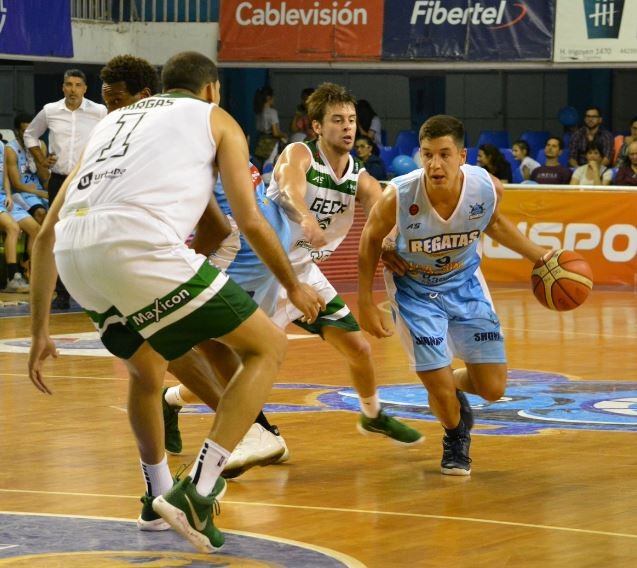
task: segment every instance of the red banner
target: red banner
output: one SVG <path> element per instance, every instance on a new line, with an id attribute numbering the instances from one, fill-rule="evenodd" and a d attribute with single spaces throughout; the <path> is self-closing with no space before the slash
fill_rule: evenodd
<path id="1" fill-rule="evenodd" d="M 350 60 L 380 60 L 382 36 L 384 0 L 223 0 L 221 4 L 219 60 L 225 62 L 238 61 L 291 61 L 296 62 Z"/>
<path id="2" fill-rule="evenodd" d="M 506 189 L 501 206 L 501 211 L 514 222 L 523 233 L 539 245 L 554 249 L 563 248 L 575 251 L 584 256 L 593 269 L 595 285 L 637 286 L 637 192 L 619 191 L 561 191 L 536 189 L 522 190 Z M 488 282 L 530 282 L 531 265 L 528 261 L 485 236 L 483 244 L 483 272 Z"/>

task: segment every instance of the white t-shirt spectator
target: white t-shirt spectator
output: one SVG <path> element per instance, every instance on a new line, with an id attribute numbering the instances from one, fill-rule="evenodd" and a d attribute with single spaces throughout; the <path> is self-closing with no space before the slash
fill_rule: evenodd
<path id="1" fill-rule="evenodd" d="M 265 107 L 262 112 L 256 116 L 256 127 L 259 132 L 267 134 L 272 134 L 272 126 L 279 123 L 279 119 L 277 110 L 271 107 Z"/>
<path id="2" fill-rule="evenodd" d="M 572 180 L 576 181 L 578 185 L 591 186 L 595 185 L 594 181 L 589 175 L 589 171 L 588 164 L 577 167 L 573 173 Z M 600 177 L 603 182 L 608 183 L 612 182 L 613 170 L 602 165 L 600 168 Z"/>
<path id="3" fill-rule="evenodd" d="M 374 141 L 378 147 L 382 146 L 381 133 L 382 128 L 380 119 L 378 116 L 374 116 L 371 121 L 369 129 L 374 131 Z"/>
<path id="4" fill-rule="evenodd" d="M 526 156 L 522 161 L 520 165 L 520 171 L 523 175 L 523 168 L 528 168 L 529 172 L 529 176 L 536 168 L 540 167 L 540 163 L 533 159 L 529 156 Z"/>

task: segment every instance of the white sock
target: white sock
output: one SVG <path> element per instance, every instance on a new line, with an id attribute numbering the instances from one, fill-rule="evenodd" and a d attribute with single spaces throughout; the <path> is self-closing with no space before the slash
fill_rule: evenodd
<path id="1" fill-rule="evenodd" d="M 184 406 L 188 403 L 182 398 L 180 391 L 180 385 L 176 385 L 178 386 L 169 387 L 166 392 L 164 396 L 165 400 L 169 406 Z"/>
<path id="2" fill-rule="evenodd" d="M 227 461 L 231 453 L 211 440 L 206 438 L 192 469 L 190 476 L 196 486 L 197 492 L 203 496 L 208 496 L 211 492 Z"/>
<path id="3" fill-rule="evenodd" d="M 360 404 L 361 410 L 365 416 L 372 419 L 377 417 L 381 409 L 377 391 L 373 396 L 369 397 L 359 397 Z"/>
<path id="4" fill-rule="evenodd" d="M 163 460 L 157 464 L 147 464 L 140 460 L 142 471 L 147 488 L 148 495 L 155 497 L 164 494 L 172 488 L 173 480 L 167 462 L 167 456 L 164 454 Z"/>

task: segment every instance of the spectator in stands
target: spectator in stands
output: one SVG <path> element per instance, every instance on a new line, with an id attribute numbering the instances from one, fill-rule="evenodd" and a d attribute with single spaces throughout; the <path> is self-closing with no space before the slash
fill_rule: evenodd
<path id="1" fill-rule="evenodd" d="M 601 110 L 595 106 L 588 106 L 585 112 L 584 119 L 584 126 L 574 132 L 571 138 L 569 146 L 569 165 L 574 168 L 587 163 L 588 143 L 595 142 L 601 153 L 602 157 L 602 165 L 607 166 L 611 163 L 614 141 L 612 133 L 602 126 L 603 120 Z"/>
<path id="2" fill-rule="evenodd" d="M 315 136 L 311 122 L 307 113 L 306 102 L 307 98 L 314 92 L 314 88 L 304 88 L 301 93 L 301 102 L 297 107 L 293 118 L 290 125 L 290 131 L 291 133 L 290 142 L 302 142 L 306 140 L 312 140 Z"/>
<path id="3" fill-rule="evenodd" d="M 619 136 L 615 138 L 616 142 L 621 139 L 621 145 L 617 148 L 615 163 L 617 167 L 630 166 L 630 161 L 628 155 L 628 147 L 632 142 L 637 141 L 637 115 L 631 120 L 630 133 L 631 134 L 622 138 Z"/>
<path id="4" fill-rule="evenodd" d="M 382 145 L 381 133 L 382 127 L 381 122 L 379 117 L 367 100 L 361 99 L 356 103 L 357 123 L 357 133 L 372 139 L 378 148 Z"/>
<path id="5" fill-rule="evenodd" d="M 590 141 L 587 146 L 585 156 L 588 163 L 579 167 L 573 172 L 570 185 L 594 186 L 609 185 L 612 180 L 613 174 L 612 170 L 603 164 L 603 149 L 596 141 Z"/>
<path id="6" fill-rule="evenodd" d="M 538 162 L 529 156 L 530 149 L 528 143 L 524 140 L 516 140 L 512 146 L 512 152 L 514 157 L 520 164 L 519 169 L 523 179 L 525 180 L 529 180 L 532 172 L 541 165 Z"/>
<path id="7" fill-rule="evenodd" d="M 562 139 L 557 137 L 548 137 L 544 150 L 546 158 L 545 165 L 542 165 L 532 171 L 530 179 L 540 184 L 547 184 L 566 185 L 570 183 L 572 175 L 571 169 L 560 164 L 559 159 L 564 147 Z"/>
<path id="8" fill-rule="evenodd" d="M 620 167 L 614 181 L 614 185 L 631 186 L 637 186 L 637 139 L 636 139 L 628 145 L 627 156 L 629 163 Z"/>
<path id="9" fill-rule="evenodd" d="M 84 97 L 87 89 L 86 76 L 80 69 L 70 69 L 65 72 L 62 89 L 65 96 L 62 100 L 45 105 L 32 121 L 24 134 L 25 147 L 30 151 L 34 158 L 39 172 L 45 171 L 50 168 L 51 172 L 48 184 L 49 201 L 52 203 L 67 176 L 76 165 L 94 127 L 107 113 L 107 108 Z M 53 306 L 60 309 L 69 309 L 71 298 L 59 279 L 56 286 L 57 295 Z M 51 154 L 48 158 L 42 151 L 39 138 L 49 129 L 49 146 Z"/>
<path id="10" fill-rule="evenodd" d="M 384 163 L 380 157 L 378 148 L 374 142 L 368 137 L 363 135 L 358 135 L 355 141 L 355 148 L 357 156 L 363 163 L 366 170 L 371 176 L 378 180 L 387 180 L 387 175 Z"/>
<path id="11" fill-rule="evenodd" d="M 280 130 L 278 113 L 274 106 L 274 90 L 269 86 L 264 86 L 256 91 L 254 99 L 254 109 L 256 120 L 256 126 L 258 135 L 253 155 L 258 161 L 259 168 L 262 169 L 264 164 L 273 157 L 277 149 L 280 151 L 287 141 L 287 135 Z"/>
<path id="12" fill-rule="evenodd" d="M 484 168 L 490 173 L 505 183 L 511 182 L 512 178 L 512 172 L 510 164 L 504 156 L 496 146 L 492 144 L 483 144 L 479 146 L 477 159 L 478 165 Z"/>

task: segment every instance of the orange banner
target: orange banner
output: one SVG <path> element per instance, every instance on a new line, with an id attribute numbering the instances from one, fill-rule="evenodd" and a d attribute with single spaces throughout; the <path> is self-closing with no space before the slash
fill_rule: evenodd
<path id="1" fill-rule="evenodd" d="M 219 61 L 292 61 L 379 60 L 381 52 L 384 0 L 225 0 L 221 3 Z"/>
<path id="2" fill-rule="evenodd" d="M 506 190 L 500 209 L 517 225 L 521 232 L 539 245 L 554 249 L 561 248 L 573 250 L 584 256 L 592 267 L 595 285 L 629 286 L 634 288 L 637 283 L 637 192 L 621 191 L 565 191 L 534 189 L 521 190 L 510 188 Z M 489 282 L 530 283 L 531 266 L 529 262 L 485 236 L 483 244 L 483 272 Z"/>

